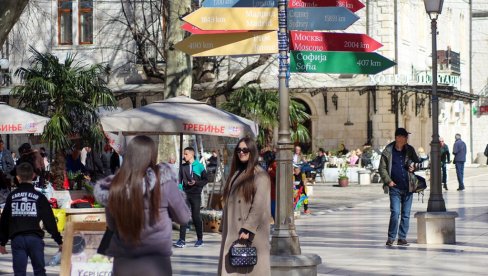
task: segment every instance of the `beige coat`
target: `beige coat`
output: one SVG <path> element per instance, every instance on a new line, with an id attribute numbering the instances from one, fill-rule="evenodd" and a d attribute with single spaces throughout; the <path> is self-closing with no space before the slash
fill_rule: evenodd
<path id="1" fill-rule="evenodd" d="M 256 187 L 256 192 L 253 198 L 252 202 L 246 203 L 243 196 L 239 193 L 235 193 L 234 186 L 243 179 L 243 173 L 234 181 L 230 196 L 224 204 L 222 220 L 222 239 L 220 253 L 218 275 L 248 275 L 265 276 L 270 275 L 270 244 L 269 240 L 270 230 L 270 180 L 268 174 L 259 165 L 255 169 L 255 176 L 254 180 Z M 231 266 L 229 262 L 229 251 L 231 244 L 238 238 L 241 227 L 255 234 L 251 245 L 257 247 L 258 258 L 257 265 L 253 267 L 237 268 Z"/>

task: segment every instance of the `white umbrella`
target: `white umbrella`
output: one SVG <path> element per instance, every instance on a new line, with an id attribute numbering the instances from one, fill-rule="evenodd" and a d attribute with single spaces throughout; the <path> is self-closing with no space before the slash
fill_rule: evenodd
<path id="1" fill-rule="evenodd" d="M 101 121 L 104 131 L 109 132 L 117 132 L 121 131 L 125 134 L 145 133 L 150 134 L 193 134 L 210 135 L 232 137 L 243 137 L 247 135 L 257 136 L 258 128 L 257 124 L 252 121 L 222 110 L 217 109 L 202 102 L 191 99 L 183 96 L 179 96 L 162 101 L 158 101 L 148 105 L 138 108 L 101 117 Z"/>
<path id="2" fill-rule="evenodd" d="M 24 111 L 10 106 L 4 102 L 0 102 L 0 134 L 39 134 L 43 132 L 45 126 L 50 119 L 46 117 L 41 116 Z"/>

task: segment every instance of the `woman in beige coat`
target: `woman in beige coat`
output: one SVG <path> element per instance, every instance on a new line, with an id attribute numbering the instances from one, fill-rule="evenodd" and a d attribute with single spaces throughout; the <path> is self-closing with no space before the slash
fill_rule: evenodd
<path id="1" fill-rule="evenodd" d="M 222 221 L 222 238 L 219 262 L 218 275 L 239 275 L 243 274 L 250 275 L 265 276 L 270 275 L 270 245 L 269 241 L 270 225 L 270 182 L 268 174 L 258 165 L 258 151 L 255 142 L 249 138 L 242 138 L 238 143 L 233 155 L 230 176 L 225 186 L 223 198 L 224 202 Z M 229 256 L 229 251 L 232 243 L 238 239 L 247 240 L 252 241 L 252 246 L 256 247 L 258 256 L 256 265 L 252 267 L 234 267 L 230 265 Z"/>

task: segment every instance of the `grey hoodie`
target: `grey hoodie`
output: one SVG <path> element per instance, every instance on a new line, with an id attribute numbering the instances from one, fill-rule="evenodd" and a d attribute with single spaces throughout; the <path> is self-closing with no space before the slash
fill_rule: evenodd
<path id="1" fill-rule="evenodd" d="M 115 234 L 113 235 L 109 246 L 106 252 L 107 255 L 117 257 L 127 257 L 131 258 L 146 255 L 154 255 L 171 256 L 172 252 L 172 220 L 181 225 L 186 224 L 190 218 L 190 211 L 185 201 L 184 196 L 178 189 L 177 178 L 177 174 L 171 166 L 165 163 L 159 164 L 159 177 L 160 183 L 156 183 L 156 179 L 154 170 L 148 169 L 141 186 L 145 195 L 147 187 L 151 189 L 157 184 L 161 185 L 160 219 L 153 226 L 149 225 L 149 203 L 145 202 L 145 225 L 141 235 L 141 242 L 138 246 L 133 246 L 125 242 L 118 236 L 116 227 L 112 216 L 109 209 L 106 206 L 106 216 L 109 229 L 114 230 Z M 97 182 L 94 191 L 94 195 L 97 201 L 105 206 L 108 205 L 109 190 L 113 177 L 112 175 Z"/>

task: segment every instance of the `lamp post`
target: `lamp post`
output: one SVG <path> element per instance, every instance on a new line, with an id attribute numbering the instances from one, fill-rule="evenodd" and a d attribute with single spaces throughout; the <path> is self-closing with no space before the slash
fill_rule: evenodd
<path id="1" fill-rule="evenodd" d="M 317 275 L 317 265 L 321 263 L 321 258 L 315 254 L 301 254 L 299 239 L 294 222 L 294 213 L 292 203 L 292 192 L 291 188 L 292 180 L 292 151 L 293 145 L 291 138 L 289 120 L 289 108 L 290 98 L 287 79 L 289 71 L 288 52 L 287 18 L 286 16 L 287 0 L 278 0 L 279 24 L 278 42 L 279 50 L 279 73 L 278 77 L 279 93 L 279 121 L 277 153 L 276 196 L 277 200 L 276 204 L 275 227 L 271 239 L 271 276 Z"/>
<path id="2" fill-rule="evenodd" d="M 439 133 L 438 116 L 439 110 L 437 90 L 437 42 L 436 44 L 437 36 L 437 19 L 439 14 L 441 14 L 443 4 L 443 0 L 424 0 L 425 8 L 431 20 L 432 44 L 432 91 L 431 95 L 432 109 L 432 127 L 433 129 L 431 147 L 431 181 L 430 194 L 427 211 L 430 212 L 445 212 L 446 210 L 445 204 L 442 193 L 441 180 L 440 144 L 439 139 Z"/>

